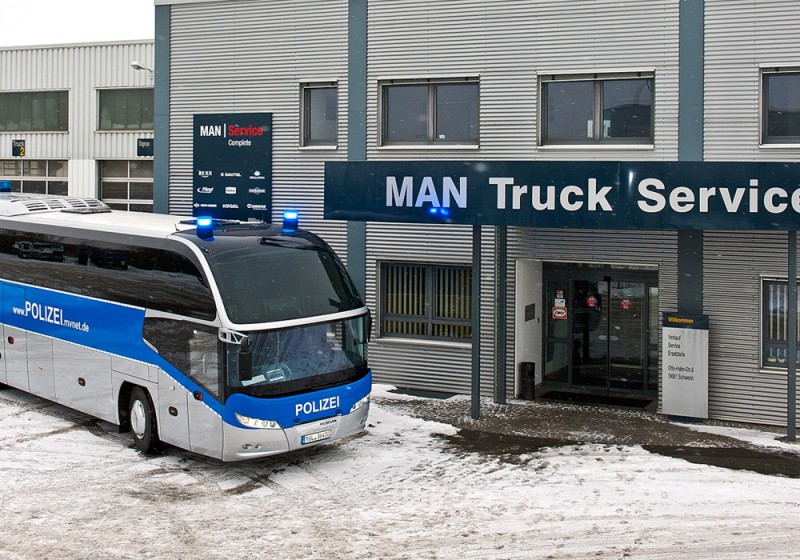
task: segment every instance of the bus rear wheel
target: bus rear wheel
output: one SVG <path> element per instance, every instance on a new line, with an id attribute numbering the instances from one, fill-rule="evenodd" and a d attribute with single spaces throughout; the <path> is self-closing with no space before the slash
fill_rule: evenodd
<path id="1" fill-rule="evenodd" d="M 132 392 L 129 403 L 129 418 L 135 446 L 139 451 L 148 454 L 153 453 L 158 447 L 159 442 L 157 432 L 155 411 L 152 403 L 146 391 L 140 387 L 135 387 Z"/>

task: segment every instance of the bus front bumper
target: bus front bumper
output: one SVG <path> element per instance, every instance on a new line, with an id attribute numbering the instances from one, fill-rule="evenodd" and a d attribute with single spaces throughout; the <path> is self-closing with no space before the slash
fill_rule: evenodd
<path id="1" fill-rule="evenodd" d="M 366 404 L 357 410 L 346 415 L 338 415 L 310 422 L 285 429 L 256 429 L 240 428 L 223 422 L 223 449 L 222 460 L 229 462 L 255 459 L 298 449 L 327 443 L 354 435 L 364 430 L 370 407 Z"/>

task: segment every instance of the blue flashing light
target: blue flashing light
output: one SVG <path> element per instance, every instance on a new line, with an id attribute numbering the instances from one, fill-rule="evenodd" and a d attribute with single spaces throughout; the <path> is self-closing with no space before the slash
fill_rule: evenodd
<path id="1" fill-rule="evenodd" d="M 298 229 L 299 221 L 299 215 L 297 211 L 293 210 L 286 210 L 283 214 L 283 226 L 282 228 L 283 232 L 293 232 Z"/>
<path id="2" fill-rule="evenodd" d="M 449 217 L 450 213 L 449 208 L 439 207 L 430 207 L 428 213 L 433 216 Z"/>
<path id="3" fill-rule="evenodd" d="M 208 241 L 213 241 L 213 220 L 211 217 L 207 217 L 198 217 L 196 220 L 196 233 L 199 238 Z"/>

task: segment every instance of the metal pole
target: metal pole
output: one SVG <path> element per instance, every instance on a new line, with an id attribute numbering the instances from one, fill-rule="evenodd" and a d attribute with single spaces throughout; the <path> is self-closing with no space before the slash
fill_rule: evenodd
<path id="1" fill-rule="evenodd" d="M 496 317 L 496 383 L 495 403 L 506 404 L 506 359 L 507 335 L 507 226 L 497 226 L 496 231 L 496 249 L 495 253 L 496 265 Z"/>
<path id="2" fill-rule="evenodd" d="M 472 270 L 472 306 L 471 311 L 472 321 L 472 367 L 471 390 L 471 417 L 476 420 L 480 419 L 480 322 L 481 260 L 481 225 L 473 225 L 472 251 L 473 255 Z"/>
<path id="3" fill-rule="evenodd" d="M 788 352 L 787 369 L 787 440 L 796 441 L 796 389 L 797 351 L 797 319 L 798 315 L 797 300 L 797 231 L 788 231 L 788 266 L 787 339 Z"/>

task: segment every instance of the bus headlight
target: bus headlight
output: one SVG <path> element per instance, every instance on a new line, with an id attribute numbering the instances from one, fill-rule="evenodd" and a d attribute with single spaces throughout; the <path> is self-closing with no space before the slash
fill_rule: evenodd
<path id="1" fill-rule="evenodd" d="M 350 413 L 354 412 L 359 409 L 366 405 L 370 402 L 370 396 L 368 393 L 368 395 L 356 402 L 352 407 L 350 411 Z"/>
<path id="2" fill-rule="evenodd" d="M 252 418 L 236 413 L 235 414 L 236 419 L 243 425 L 250 428 L 263 429 L 281 429 L 281 426 L 277 422 L 270 420 L 265 420 Z"/>

